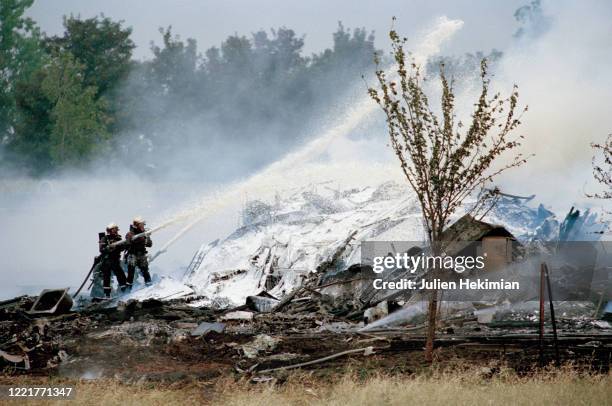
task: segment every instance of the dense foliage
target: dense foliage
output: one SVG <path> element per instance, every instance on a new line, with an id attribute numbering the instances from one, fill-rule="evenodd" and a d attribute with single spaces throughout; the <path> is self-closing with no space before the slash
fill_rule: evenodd
<path id="1" fill-rule="evenodd" d="M 131 38 L 131 29 L 104 16 L 86 19 L 72 16 L 64 18 L 64 34 L 50 37 L 43 34 L 25 14 L 33 0 L 2 0 L 0 11 L 0 139 L 4 162 L 11 161 L 34 175 L 64 168 L 85 165 L 94 157 L 122 153 L 128 158 L 152 145 L 161 150 L 177 142 L 198 142 L 200 146 L 210 142 L 256 142 L 255 136 L 271 138 L 270 142 L 289 145 L 302 137 L 298 130 L 306 117 L 325 112 L 327 103 L 359 80 L 362 74 L 372 70 L 375 37 L 364 29 L 347 30 L 340 24 L 333 36 L 333 47 L 311 56 L 303 55 L 304 38 L 284 27 L 268 32 L 260 31 L 249 36 L 231 35 L 218 47 L 213 47 L 201 53 L 193 39 L 182 40 L 173 34 L 171 28 L 161 29 L 161 44 L 151 46 L 152 58 L 143 62 L 133 59 L 134 44 Z"/>
<path id="2" fill-rule="evenodd" d="M 49 37 L 42 35 L 32 20 L 23 16 L 33 0 L 2 0 L 0 12 L 2 19 L 0 45 L 0 68 L 2 72 L 3 90 L 0 102 L 0 137 L 8 160 L 19 163 L 21 167 L 37 174 L 64 167 L 79 165 L 89 160 L 93 152 L 108 148 L 118 108 L 115 94 L 122 81 L 127 78 L 132 66 L 131 55 L 134 45 L 130 38 L 131 30 L 104 17 L 83 20 L 74 17 L 64 18 L 65 33 L 61 36 Z"/>

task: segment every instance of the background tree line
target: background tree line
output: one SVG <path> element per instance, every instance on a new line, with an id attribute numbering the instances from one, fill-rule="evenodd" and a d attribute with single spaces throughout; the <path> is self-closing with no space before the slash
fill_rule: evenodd
<path id="1" fill-rule="evenodd" d="M 182 40 L 173 34 L 170 27 L 161 30 L 161 44 L 151 44 L 152 59 L 140 62 L 131 57 L 135 46 L 131 38 L 131 28 L 104 16 L 85 19 L 73 16 L 64 17 L 64 34 L 47 37 L 25 13 L 34 0 L 2 0 L 0 11 L 0 137 L 4 161 L 16 164 L 33 174 L 41 174 L 67 167 L 87 164 L 95 155 L 135 156 L 153 145 L 158 148 L 175 143 L 185 130 L 182 126 L 196 127 L 205 123 L 208 130 L 196 135 L 204 140 L 208 137 L 229 141 L 253 141 L 253 134 L 278 134 L 276 142 L 285 144 L 295 142 L 301 135 L 295 130 L 308 117 L 325 111 L 321 101 L 337 97 L 337 89 L 350 86 L 364 72 L 373 70 L 374 36 L 363 29 L 346 29 L 340 24 L 333 36 L 333 47 L 311 56 L 303 55 L 304 38 L 284 26 L 270 32 L 258 31 L 249 36 L 231 35 L 218 47 L 212 47 L 201 53 L 194 39 Z M 123 142 L 131 137 L 141 144 Z"/>
<path id="2" fill-rule="evenodd" d="M 152 58 L 144 61 L 133 59 L 134 44 L 130 27 L 102 15 L 86 19 L 73 16 L 64 17 L 62 35 L 49 36 L 41 32 L 36 23 L 24 15 L 34 0 L 0 0 L 0 166 L 11 166 L 24 174 L 43 175 L 67 168 L 83 167 L 98 159 L 131 165 L 138 171 L 167 173 L 176 162 L 207 160 L 226 154 L 229 163 L 218 171 L 231 171 L 233 166 L 249 161 L 247 168 L 263 164 L 311 135 L 307 124 L 338 114 L 332 107 L 356 94 L 349 91 L 359 85 L 359 94 L 365 94 L 365 85 L 361 78 L 374 73 L 375 35 L 363 28 L 347 29 L 340 23 L 332 35 L 333 46 L 308 57 L 303 50 L 305 38 L 286 27 L 244 35 L 231 35 L 217 47 L 212 47 L 201 52 L 193 39 L 184 40 L 173 34 L 171 27 L 160 29 L 161 39 L 151 45 Z M 448 75 L 475 74 L 482 52 L 453 58 L 438 58 L 428 64 L 431 72 L 444 60 Z M 502 55 L 494 50 L 489 56 L 491 63 Z M 200 170 L 214 170 L 210 164 Z"/>

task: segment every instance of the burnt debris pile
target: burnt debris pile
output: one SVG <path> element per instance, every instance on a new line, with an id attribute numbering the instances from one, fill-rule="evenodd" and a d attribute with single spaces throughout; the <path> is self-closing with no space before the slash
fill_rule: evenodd
<path id="1" fill-rule="evenodd" d="M 426 364 L 421 352 L 425 341 L 427 293 L 422 290 L 372 289 L 375 273 L 364 247 L 371 242 L 396 251 L 393 241 L 422 241 L 421 218 L 413 197 L 401 186 L 390 181 L 380 186 L 343 190 L 324 183 L 293 191 L 283 198 L 277 195 L 271 202 L 257 201 L 245 205 L 242 226 L 225 239 L 202 245 L 181 282 L 167 277 L 154 278 L 153 284 L 110 300 L 96 303 L 80 300 L 69 310 L 60 289 L 38 297 L 20 297 L 0 303 L 0 366 L 8 373 L 51 373 L 78 378 L 119 377 L 125 381 L 178 380 L 187 376 L 206 379 L 225 374 L 251 374 L 256 381 L 267 380 L 279 371 L 298 368 L 338 369 L 367 358 L 370 366 L 410 371 Z M 609 275 L 596 272 L 610 262 L 610 256 L 600 255 L 592 243 L 599 237 L 594 214 L 572 210 L 562 222 L 543 206 L 532 208 L 523 197 L 505 195 L 482 221 L 463 214 L 447 231 L 451 256 L 484 247 L 503 254 L 486 257 L 492 268 L 489 274 L 510 278 L 517 275 L 534 289 L 476 298 L 456 297 L 441 289 L 436 346 L 439 360 L 463 358 L 472 363 L 490 364 L 492 358 L 524 372 L 548 362 L 569 362 L 607 372 L 612 354 L 612 335 Z M 413 273 L 399 266 L 384 277 L 386 282 L 408 279 L 418 282 L 427 276 L 427 271 Z M 552 270 L 548 296 L 543 296 L 541 286 L 548 264 Z M 587 281 L 584 291 L 569 287 Z M 410 255 L 420 255 L 422 248 L 411 247 Z M 576 252 L 589 252 L 583 260 Z M 577 240 L 588 245 L 571 245 Z M 554 253 L 569 252 L 565 257 Z M 574 277 L 589 274 L 587 279 Z"/>
<path id="2" fill-rule="evenodd" d="M 386 301 L 364 310 L 350 298 L 321 294 L 314 288 L 305 286 L 289 298 L 279 300 L 263 294 L 243 305 L 224 309 L 214 309 L 196 306 L 197 299 L 127 301 L 113 307 L 93 307 L 50 317 L 32 316 L 27 313 L 36 298 L 22 297 L 1 305 L 0 336 L 2 342 L 0 362 L 5 374 L 50 374 L 78 378 L 119 377 L 123 382 L 172 381 L 187 378 L 208 379 L 225 374 L 251 375 L 254 380 L 267 379 L 283 369 L 305 368 L 320 371 L 341 369 L 367 358 L 371 368 L 395 367 L 409 371 L 427 365 L 422 356 L 426 302 L 405 303 Z M 474 363 L 490 365 L 492 361 L 509 365 L 519 371 L 527 371 L 539 366 L 538 303 L 531 302 L 518 305 L 487 306 L 464 303 L 445 303 L 442 307 L 436 345 L 440 361 L 462 358 Z M 612 348 L 611 326 L 608 321 L 591 317 L 597 309 L 594 303 L 557 302 L 557 329 L 561 363 L 571 362 L 591 370 L 608 371 Z M 548 363 L 555 359 L 552 343 L 550 320 L 546 319 L 545 356 Z"/>

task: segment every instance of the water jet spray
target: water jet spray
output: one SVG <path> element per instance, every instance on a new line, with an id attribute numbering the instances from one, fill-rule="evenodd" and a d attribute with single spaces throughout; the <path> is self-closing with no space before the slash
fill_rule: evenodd
<path id="1" fill-rule="evenodd" d="M 271 164 L 258 173 L 246 179 L 228 187 L 225 191 L 217 195 L 208 196 L 196 206 L 180 213 L 149 232 L 151 233 L 177 222 L 186 220 L 195 216 L 196 218 L 173 237 L 157 252 L 151 257 L 151 261 L 162 254 L 181 237 L 197 224 L 231 202 L 236 201 L 246 192 L 260 191 L 269 185 L 269 178 L 274 175 L 281 175 L 325 151 L 333 141 L 347 135 L 377 110 L 377 106 L 364 91 L 364 96 L 334 126 L 298 150 Z M 424 33 L 413 55 L 415 62 L 421 65 L 425 63 L 429 57 L 439 52 L 441 44 L 451 38 L 463 25 L 463 20 L 451 20 L 444 16 L 436 21 L 432 28 Z M 394 72 L 395 67 L 391 67 L 388 71 L 390 75 Z"/>

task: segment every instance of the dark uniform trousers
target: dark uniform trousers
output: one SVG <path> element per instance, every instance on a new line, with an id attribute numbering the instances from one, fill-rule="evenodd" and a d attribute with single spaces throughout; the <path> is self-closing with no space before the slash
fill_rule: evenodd
<path id="1" fill-rule="evenodd" d="M 120 256 L 123 249 L 122 247 L 115 247 L 111 248 L 112 244 L 121 241 L 121 237 L 118 235 L 113 235 L 107 234 L 102 236 L 99 242 L 99 249 L 101 253 L 105 254 L 105 258 L 101 264 L 103 280 L 103 289 L 106 297 L 110 297 L 111 290 L 111 273 L 114 273 L 117 279 L 118 283 L 123 291 L 126 287 L 126 278 L 123 270 L 120 264 Z"/>
<path id="2" fill-rule="evenodd" d="M 111 273 L 114 273 L 117 279 L 118 284 L 123 289 L 126 285 L 126 277 L 121 267 L 119 258 L 109 258 L 105 260 L 102 266 L 103 280 L 103 286 L 105 295 L 109 298 L 111 291 Z"/>
<path id="3" fill-rule="evenodd" d="M 134 236 L 141 234 L 145 230 L 139 229 L 132 224 L 128 233 L 126 234 L 125 239 L 129 242 L 129 246 L 127 250 L 127 258 L 126 258 L 128 270 L 127 283 L 130 288 L 132 285 L 134 280 L 136 267 L 140 269 L 146 284 L 151 283 L 151 277 L 149 271 L 149 265 L 147 257 L 147 248 L 152 246 L 152 242 L 149 236 L 145 235 L 134 240 Z"/>
<path id="4" fill-rule="evenodd" d="M 147 254 L 143 253 L 139 254 L 132 253 L 128 254 L 127 261 L 128 266 L 127 285 L 130 286 L 132 285 L 134 280 L 136 267 L 140 269 L 144 279 L 147 284 L 151 282 L 151 277 L 149 271 L 149 267 L 148 263 Z"/>

